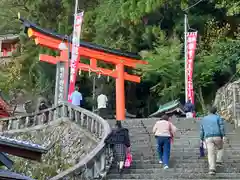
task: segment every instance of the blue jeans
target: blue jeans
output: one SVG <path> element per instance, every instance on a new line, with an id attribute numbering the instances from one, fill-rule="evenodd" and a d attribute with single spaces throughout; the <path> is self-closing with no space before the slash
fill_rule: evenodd
<path id="1" fill-rule="evenodd" d="M 158 136 L 156 136 L 157 146 L 157 151 L 159 155 L 159 161 L 160 159 L 163 163 L 165 165 L 169 166 L 170 153 L 171 147 L 171 141 L 170 137 Z"/>

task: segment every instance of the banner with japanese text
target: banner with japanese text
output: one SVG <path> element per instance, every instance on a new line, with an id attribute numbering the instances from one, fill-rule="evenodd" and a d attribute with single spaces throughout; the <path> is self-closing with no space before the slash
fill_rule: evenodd
<path id="1" fill-rule="evenodd" d="M 83 12 L 76 14 L 74 18 L 74 27 L 72 41 L 71 61 L 70 68 L 70 77 L 69 84 L 68 97 L 68 101 L 71 102 L 71 100 L 70 98 L 72 93 L 74 92 L 76 80 L 78 70 L 78 66 L 80 59 L 80 57 L 78 51 L 80 45 L 81 27 L 82 25 L 84 12 Z"/>
<path id="2" fill-rule="evenodd" d="M 193 73 L 194 59 L 195 53 L 197 42 L 197 32 L 188 32 L 187 35 L 187 70 L 186 68 L 187 74 L 187 94 L 188 100 L 189 98 L 194 105 L 194 97 L 193 80 Z"/>

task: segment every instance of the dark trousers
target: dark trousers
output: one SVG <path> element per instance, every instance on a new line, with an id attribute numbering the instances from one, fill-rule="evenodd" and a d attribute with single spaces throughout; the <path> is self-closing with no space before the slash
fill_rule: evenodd
<path id="1" fill-rule="evenodd" d="M 101 116 L 103 118 L 108 118 L 108 109 L 106 108 L 101 108 L 97 110 L 99 111 L 98 112 L 99 116 Z"/>
<path id="2" fill-rule="evenodd" d="M 157 146 L 157 151 L 159 155 L 159 159 L 163 162 L 163 164 L 168 166 L 169 164 L 170 155 L 171 147 L 171 141 L 170 137 L 156 136 Z"/>

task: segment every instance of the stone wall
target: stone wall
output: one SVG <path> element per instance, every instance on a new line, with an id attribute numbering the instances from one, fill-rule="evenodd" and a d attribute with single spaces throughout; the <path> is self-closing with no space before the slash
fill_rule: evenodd
<path id="1" fill-rule="evenodd" d="M 61 120 L 48 125 L 43 125 L 34 127 L 34 128 L 23 131 L 15 131 L 4 133 L 3 135 L 13 138 L 17 139 L 26 140 L 35 143 L 40 144 L 47 147 L 51 147 L 47 154 L 43 155 L 42 160 L 40 163 L 25 159 L 17 157 L 11 157 L 12 160 L 14 160 L 14 170 L 17 172 L 22 173 L 35 179 L 41 180 L 45 180 L 56 175 L 61 172 L 67 169 L 75 164 L 79 162 L 79 160 L 92 150 L 97 144 L 97 142 L 89 136 L 86 136 L 86 132 L 77 125 L 69 121 L 59 121 Z"/>
<path id="2" fill-rule="evenodd" d="M 226 120 L 230 122 L 234 123 L 237 125 L 239 125 L 240 117 L 240 80 L 239 80 L 232 83 L 230 83 L 222 87 L 217 91 L 214 103 L 215 105 L 218 109 L 219 114 Z"/>

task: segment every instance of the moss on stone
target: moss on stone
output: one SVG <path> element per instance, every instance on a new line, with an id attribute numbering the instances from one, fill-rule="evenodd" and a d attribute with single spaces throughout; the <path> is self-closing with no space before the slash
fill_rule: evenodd
<path id="1" fill-rule="evenodd" d="M 89 139 L 84 134 L 81 130 L 76 124 L 70 123 L 62 123 L 55 126 L 49 126 L 43 129 L 19 133 L 11 134 L 12 135 L 7 134 L 5 135 L 12 138 L 24 140 L 43 145 L 47 146 L 50 145 L 52 146 L 50 150 L 42 158 L 42 162 L 37 162 L 29 160 L 14 156 L 9 157 L 14 161 L 13 171 L 17 172 L 39 180 L 45 180 L 56 175 L 72 166 L 76 163 L 85 155 L 95 147 L 96 143 Z"/>

